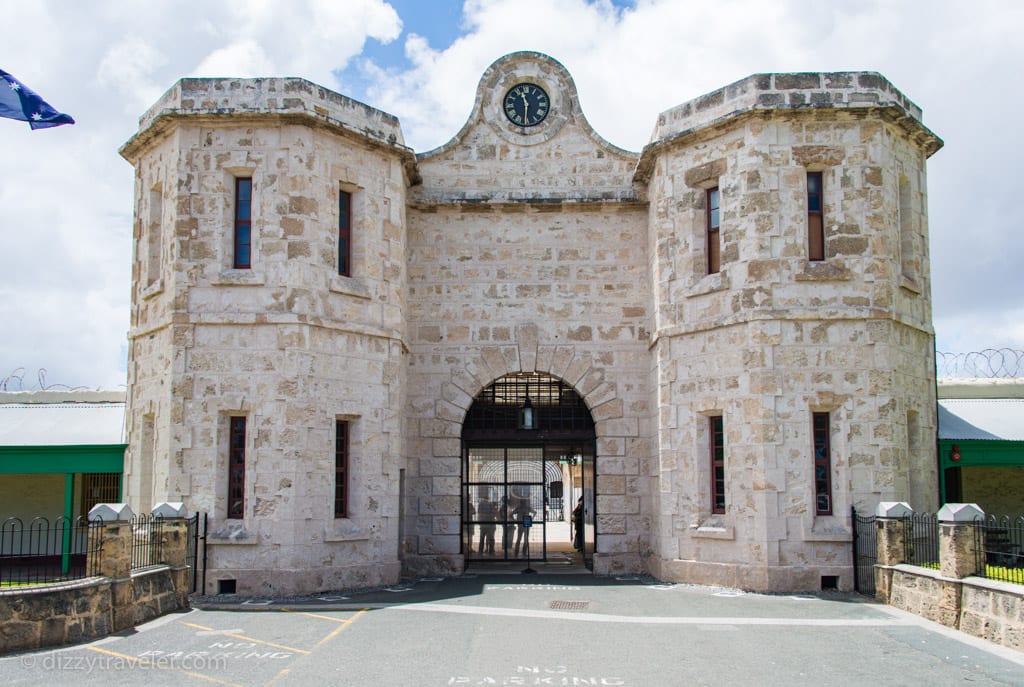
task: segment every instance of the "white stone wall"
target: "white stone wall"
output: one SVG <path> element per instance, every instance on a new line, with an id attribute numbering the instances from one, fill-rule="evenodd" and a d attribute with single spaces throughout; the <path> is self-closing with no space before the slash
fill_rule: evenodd
<path id="1" fill-rule="evenodd" d="M 546 55 L 518 52 L 496 61 L 481 77 L 472 114 L 450 143 L 416 158 L 405 147 L 395 118 L 298 79 L 182 80 L 142 118 L 140 133 L 121 150 L 137 169 L 133 306 L 129 372 L 129 501 L 181 500 L 211 515 L 209 592 L 220 579 L 236 579 L 241 593 L 305 592 L 394 582 L 400 574 L 460 572 L 461 423 L 476 394 L 505 373 L 536 370 L 563 379 L 582 396 L 597 423 L 597 572 L 650 572 L 665 579 L 769 590 L 818 589 L 825 575 L 852 587 L 849 507 L 871 508 L 878 500 L 934 502 L 934 369 L 927 242 L 925 159 L 942 144 L 920 124 L 920 110 L 876 74 L 758 75 L 662 113 L 652 142 L 639 156 L 609 144 L 588 126 L 568 71 Z M 814 516 L 810 413 L 831 413 L 834 515 Z M 248 417 L 246 513 L 242 520 L 226 519 L 227 423 L 236 414 Z M 253 269 L 231 270 L 233 178 L 253 177 Z M 332 518 L 333 430 L 337 418 L 352 422 L 352 518 Z M 503 94 L 523 81 L 543 85 L 551 98 L 551 114 L 537 127 L 515 127 L 503 116 Z M 805 174 L 821 170 L 825 184 L 826 261 L 807 261 Z M 726 418 L 727 510 L 711 516 L 707 416 Z M 703 192 L 716 184 L 722 192 L 722 270 L 706 276 Z M 354 276 L 336 275 L 337 189 L 353 192 Z"/>
<path id="2" fill-rule="evenodd" d="M 523 52 L 500 60 L 483 74 L 467 125 L 446 145 L 419 156 L 420 184 L 410 189 L 409 238 L 409 322 L 411 357 L 409 380 L 409 535 L 404 545 L 407 564 L 416 569 L 459 569 L 460 440 L 462 421 L 476 394 L 502 375 L 522 371 L 544 371 L 572 385 L 591 410 L 597 429 L 597 571 L 640 570 L 650 530 L 648 471 L 652 427 L 646 374 L 650 311 L 646 209 L 631 181 L 638 156 L 610 145 L 592 130 L 580 110 L 574 84 L 562 66 L 544 55 Z M 541 125 L 527 129 L 511 125 L 502 113 L 502 97 L 512 86 L 525 81 L 542 85 L 551 97 L 551 115 Z"/>
<path id="3" fill-rule="evenodd" d="M 476 394 L 496 379 L 511 372 L 538 371 L 556 376 L 573 386 L 587 404 L 597 424 L 599 467 L 597 512 L 601 520 L 599 550 L 605 557 L 629 559 L 616 565 L 638 569 L 640 544 L 648 535 L 648 518 L 639 498 L 649 492 L 642 467 L 649 457 L 650 410 L 646 377 L 648 309 L 644 212 L 637 206 L 604 208 L 602 212 L 514 205 L 481 215 L 475 208 L 409 213 L 410 278 L 409 467 L 410 512 L 418 515 L 410 525 L 406 551 L 410 556 L 436 554 L 452 557 L 459 553 L 460 438 L 462 421 Z M 457 568 L 457 560 L 438 564 Z"/>
<path id="4" fill-rule="evenodd" d="M 659 392 L 660 533 L 655 542 L 661 576 L 759 589 L 819 589 L 821 576 L 838 576 L 840 586 L 852 587 L 850 506 L 865 510 L 905 493 L 934 504 L 935 469 L 931 442 L 935 426 L 930 292 L 927 277 L 923 154 L 879 114 L 802 110 L 737 114 L 733 121 L 676 133 L 650 156 L 651 235 L 656 306 L 654 375 Z M 833 515 L 815 515 L 811 413 L 830 412 Z M 806 172 L 819 170 L 823 175 L 826 261 L 807 260 Z M 711 515 L 708 419 L 712 415 L 724 416 L 727 513 Z M 717 185 L 721 195 L 721 271 L 706 274 L 705 191 Z M 916 253 L 905 275 L 901 263 L 901 230 Z M 902 225 L 898 211 L 901 177 L 904 197 Z"/>
<path id="5" fill-rule="evenodd" d="M 236 579 L 239 593 L 286 593 L 388 583 L 398 580 L 398 505 L 405 367 L 405 162 L 411 157 L 406 149 L 350 133 L 364 121 L 333 123 L 326 114 L 298 121 L 284 116 L 297 109 L 294 101 L 249 123 L 202 115 L 200 106 L 186 122 L 173 119 L 199 97 L 187 90 L 190 83 L 203 94 L 213 89 L 209 80 L 179 84 L 180 108 L 151 122 L 151 130 L 168 129 L 166 138 L 139 136 L 126 147 L 126 155 L 138 158 L 137 215 L 145 218 L 154 185 L 164 189 L 166 267 L 160 281 L 144 279 L 150 223 L 137 222 L 135 307 L 132 332 L 129 467 L 130 501 L 185 500 L 190 509 L 210 513 L 208 591 L 215 591 L 219 579 Z M 233 415 L 247 417 L 245 517 L 226 518 L 228 423 Z M 253 178 L 252 269 L 233 269 L 234 178 Z M 333 515 L 335 421 L 350 422 L 350 517 L 337 519 Z M 338 189 L 352 192 L 353 276 L 337 275 Z M 247 113 L 246 103 L 229 98 L 218 106 Z M 145 415 L 153 416 L 152 448 L 144 438 Z"/>

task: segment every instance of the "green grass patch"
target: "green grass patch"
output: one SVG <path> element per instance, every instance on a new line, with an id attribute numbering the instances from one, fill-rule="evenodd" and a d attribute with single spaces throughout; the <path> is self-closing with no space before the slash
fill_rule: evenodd
<path id="1" fill-rule="evenodd" d="M 1024 568 L 1012 568 L 1001 566 L 986 565 L 985 577 L 989 579 L 1008 582 L 1018 584 L 1024 584 Z"/>
<path id="2" fill-rule="evenodd" d="M 43 586 L 41 585 L 52 584 L 51 582 L 42 582 L 38 581 L 32 582 L 4 581 L 0 582 L 0 588 L 4 589 L 26 587 Z"/>

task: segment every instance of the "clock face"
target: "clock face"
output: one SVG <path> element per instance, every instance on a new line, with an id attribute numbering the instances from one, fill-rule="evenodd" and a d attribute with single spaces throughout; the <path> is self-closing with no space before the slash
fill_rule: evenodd
<path id="1" fill-rule="evenodd" d="M 549 111 L 549 101 L 548 94 L 541 87 L 531 83 L 521 83 L 512 87 L 506 94 L 503 101 L 503 108 L 506 116 L 513 124 L 524 127 L 530 127 L 541 123 L 546 117 Z"/>

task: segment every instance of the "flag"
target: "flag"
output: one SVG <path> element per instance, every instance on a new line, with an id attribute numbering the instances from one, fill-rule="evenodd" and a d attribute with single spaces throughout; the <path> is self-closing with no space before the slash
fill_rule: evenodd
<path id="1" fill-rule="evenodd" d="M 71 116 L 59 112 L 51 106 L 35 93 L 7 72 L 0 70 L 0 117 L 9 118 L 29 122 L 32 129 L 46 128 L 67 124 L 75 124 L 74 120 Z"/>

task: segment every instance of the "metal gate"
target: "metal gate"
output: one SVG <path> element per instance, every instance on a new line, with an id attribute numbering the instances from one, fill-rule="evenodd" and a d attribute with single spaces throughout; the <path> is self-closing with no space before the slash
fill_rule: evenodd
<path id="1" fill-rule="evenodd" d="M 575 540 L 571 512 L 580 497 L 589 508 L 593 500 L 593 441 L 578 445 L 545 444 L 538 446 L 465 446 L 463 496 L 463 552 L 467 559 L 479 562 L 524 559 L 547 561 L 552 553 L 562 554 L 572 550 L 572 542 L 578 540 L 581 558 L 588 562 L 593 552 L 593 520 L 586 508 L 579 538 Z M 528 517 L 530 525 L 523 524 Z"/>
<path id="2" fill-rule="evenodd" d="M 875 515 L 864 517 L 858 515 L 855 508 L 851 508 L 853 525 L 852 557 L 854 568 L 854 590 L 864 595 L 875 596 L 875 584 L 874 567 L 877 561 L 877 528 Z"/>
<path id="3" fill-rule="evenodd" d="M 477 395 L 466 416 L 462 430 L 462 551 L 468 561 L 549 560 L 553 552 L 581 558 L 585 565 L 592 559 L 595 543 L 595 463 L 596 435 L 592 416 L 582 398 L 564 381 L 543 373 L 512 373 L 496 380 Z M 576 519 L 570 515 L 580 499 L 583 503 L 580 537 L 575 537 Z"/>
<path id="4" fill-rule="evenodd" d="M 189 567 L 189 583 L 190 593 L 205 592 L 206 546 L 206 537 L 208 520 L 206 513 L 197 513 L 188 520 L 187 547 L 187 559 Z"/>

